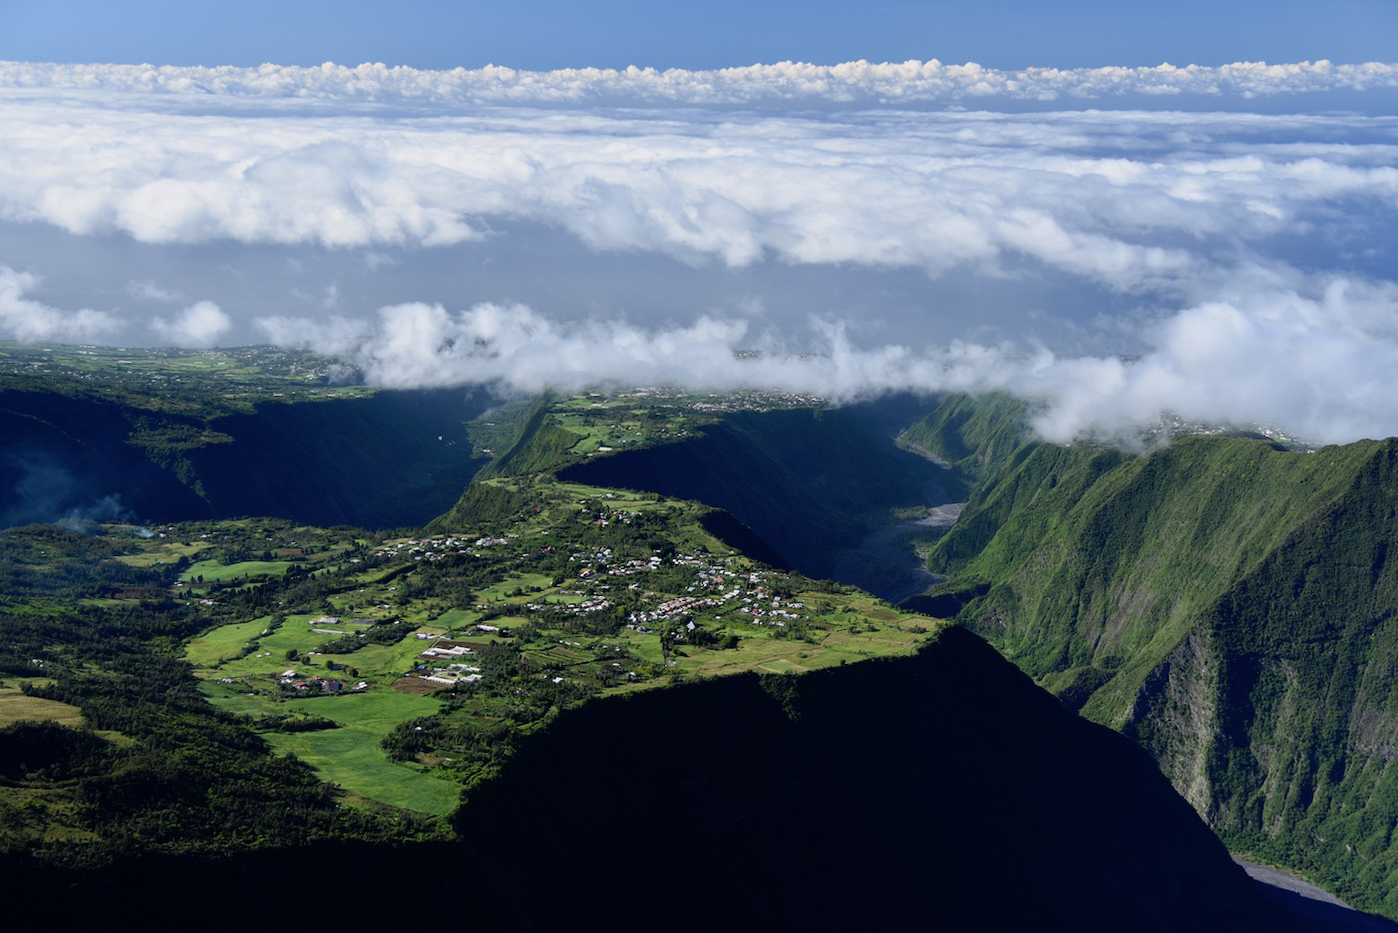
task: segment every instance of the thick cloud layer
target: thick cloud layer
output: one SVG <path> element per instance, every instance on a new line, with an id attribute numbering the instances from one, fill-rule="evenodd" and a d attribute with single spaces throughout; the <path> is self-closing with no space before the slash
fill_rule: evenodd
<path id="1" fill-rule="evenodd" d="M 0 269 L 0 335 L 24 339 L 120 339 L 204 346 L 242 334 L 342 354 L 386 386 L 492 382 L 523 390 L 600 382 L 784 388 L 846 398 L 899 389 L 1006 390 L 1047 402 L 1039 429 L 1054 439 L 1117 431 L 1162 417 L 1270 425 L 1319 441 L 1398 432 L 1398 406 L 1382 388 L 1398 357 L 1394 240 L 1398 229 L 1398 121 L 1383 109 L 1398 87 L 1398 66 L 1316 64 L 1014 72 L 917 62 L 894 65 L 777 65 L 719 71 L 426 72 L 380 66 L 237 69 L 0 65 L 0 232 L 64 230 L 73 244 L 141 244 L 144 267 L 113 259 L 89 293 L 113 296 L 103 311 L 62 311 L 37 278 L 58 255 L 38 253 Z M 367 304 L 339 277 L 307 282 L 306 268 L 343 254 L 365 282 L 414 283 Z M 581 287 L 590 263 L 618 282 L 645 274 L 648 300 L 611 308 Z M 793 269 L 838 272 L 864 294 L 810 291 L 797 314 L 768 313 L 789 303 Z M 219 274 L 197 282 L 172 271 L 196 261 Z M 697 277 L 714 290 L 709 308 L 687 301 Z M 1026 112 L 1024 102 L 1070 102 L 1078 109 Z M 1276 113 L 1249 109 L 1256 100 L 1285 100 Z"/>
<path id="2" fill-rule="evenodd" d="M 657 250 L 687 261 L 742 266 L 764 261 L 916 266 L 935 274 L 965 263 L 992 271 L 1007 252 L 1126 290 L 1206 273 L 1192 248 L 1201 242 L 1226 250 L 1321 225 L 1340 227 L 1335 204 L 1349 199 L 1361 210 L 1391 210 L 1398 200 L 1392 120 L 1349 116 L 1275 116 L 1128 112 L 1027 115 L 862 112 L 814 117 L 773 117 L 495 110 L 464 116 L 370 120 L 357 116 L 197 116 L 159 111 L 114 111 L 76 101 L 61 109 L 49 102 L 0 101 L 0 219 L 47 222 L 79 235 L 121 233 L 149 243 L 312 243 L 331 247 L 442 246 L 489 237 L 496 221 L 525 219 L 567 230 L 597 250 Z M 1377 131 L 1387 138 L 1359 146 L 1348 140 Z"/>

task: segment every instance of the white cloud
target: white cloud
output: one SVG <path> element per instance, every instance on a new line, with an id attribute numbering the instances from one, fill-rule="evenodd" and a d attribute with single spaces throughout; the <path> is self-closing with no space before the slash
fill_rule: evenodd
<path id="1" fill-rule="evenodd" d="M 975 63 L 947 64 L 935 60 L 894 63 L 849 62 L 832 66 L 787 62 L 705 71 L 589 68 L 534 72 L 494 66 L 471 70 L 432 71 L 372 64 L 307 67 L 265 65 L 255 68 L 0 62 L 0 86 L 16 89 L 45 88 L 123 93 L 262 99 L 294 99 L 303 105 L 324 100 L 471 106 L 480 104 L 731 105 L 819 105 L 876 106 L 963 102 L 984 106 L 994 101 L 1099 100 L 1131 95 L 1172 97 L 1185 94 L 1250 98 L 1262 96 L 1398 87 L 1398 65 L 1387 63 L 1337 64 L 1327 61 L 1280 64 L 1249 62 L 1217 66 L 1108 67 L 1083 69 L 1031 68 L 1017 71 L 988 68 Z"/>
<path id="2" fill-rule="evenodd" d="M 196 303 L 184 309 L 177 317 L 170 319 L 159 317 L 153 318 L 150 325 L 162 341 L 173 346 L 188 348 L 205 348 L 215 346 L 221 337 L 232 328 L 232 319 L 213 302 L 205 300 Z"/>
<path id="3" fill-rule="evenodd" d="M 921 268 L 933 276 L 958 267 L 997 275 L 1027 260 L 1122 292 L 1187 288 L 1282 236 L 1352 229 L 1354 217 L 1398 208 L 1398 171 L 1384 121 L 1353 115 L 1284 116 L 1124 112 L 1035 114 L 846 112 L 813 116 L 483 108 L 424 116 L 187 112 L 155 106 L 163 99 L 98 97 L 55 104 L 47 98 L 0 100 L 0 221 L 49 223 L 80 235 L 119 233 L 151 244 L 244 243 L 366 248 L 371 269 L 384 247 L 415 249 L 501 237 L 495 227 L 521 220 L 568 231 L 597 251 L 662 253 L 688 263 L 744 267 L 767 262 Z M 1341 146 L 1329 139 L 1370 136 Z"/>
<path id="4" fill-rule="evenodd" d="M 254 323 L 267 342 L 275 346 L 312 348 L 325 355 L 350 360 L 362 355 L 367 344 L 374 340 L 374 329 L 371 321 L 334 316 L 323 318 L 298 318 L 269 316 L 257 319 Z M 407 387 L 408 382 L 398 384 Z M 471 380 L 462 379 L 463 384 Z"/>
<path id="5" fill-rule="evenodd" d="M 179 293 L 159 286 L 152 282 L 146 281 L 129 281 L 125 290 L 134 297 L 143 301 L 160 302 L 164 303 L 177 302 L 182 298 Z"/>
<path id="6" fill-rule="evenodd" d="M 1077 357 L 962 341 L 922 350 L 900 345 L 856 348 L 840 322 L 811 322 L 820 352 L 792 353 L 774 335 L 753 333 L 746 322 L 706 317 L 684 327 L 644 328 L 614 320 L 559 324 L 526 307 L 483 304 L 458 312 L 422 303 L 386 307 L 373 322 L 339 321 L 329 329 L 277 318 L 260 322 L 273 343 L 312 348 L 353 362 L 373 384 L 402 388 L 486 383 L 523 393 L 611 384 L 624 386 L 665 384 L 697 389 L 744 387 L 794 391 L 847 400 L 896 391 L 1006 392 L 1044 404 L 1034 426 L 1047 439 L 1065 442 L 1087 435 L 1119 435 L 1169 416 L 1205 423 L 1276 427 L 1316 443 L 1398 434 L 1398 394 L 1391 390 L 1392 373 L 1398 372 L 1398 285 L 1335 279 L 1313 295 L 1281 292 L 1255 296 L 1246 304 L 1208 303 L 1184 309 L 1164 319 L 1149 336 L 1150 350 L 1137 358 Z M 761 350 L 755 359 L 736 350 Z"/>
<path id="7" fill-rule="evenodd" d="M 1100 361 L 1084 369 L 1082 360 L 1064 363 L 1078 368 L 1067 381 L 1047 373 L 1044 391 L 1055 403 L 1037 424 L 1042 434 L 1064 441 L 1088 431 L 1119 432 L 1168 412 L 1199 422 L 1277 426 L 1316 442 L 1336 442 L 1398 434 L 1398 397 L 1392 390 L 1393 373 L 1398 372 L 1398 285 L 1336 278 L 1324 284 L 1318 293 L 1275 292 L 1253 295 L 1240 302 L 1211 302 L 1187 308 L 1163 321 L 1151 335 L 1152 351 L 1132 361 Z"/>
<path id="8" fill-rule="evenodd" d="M 109 314 L 89 309 L 65 311 L 29 298 L 26 294 L 39 286 L 40 278 L 28 273 L 18 272 L 8 266 L 0 265 L 0 336 L 22 342 L 52 340 L 76 343 L 89 343 L 106 337 L 117 329 L 119 322 Z"/>

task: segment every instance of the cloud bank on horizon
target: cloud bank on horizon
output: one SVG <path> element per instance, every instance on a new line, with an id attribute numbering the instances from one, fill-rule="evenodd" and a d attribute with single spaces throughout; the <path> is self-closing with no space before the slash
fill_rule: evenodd
<path id="1" fill-rule="evenodd" d="M 1031 101 L 1096 100 L 1135 96 L 1205 95 L 1216 99 L 1398 88 L 1398 63 L 1339 64 L 1325 60 L 1287 64 L 1241 62 L 1220 66 L 1170 65 L 1138 67 L 994 69 L 974 63 L 950 64 L 934 60 L 897 62 L 860 61 L 823 65 L 791 61 L 700 71 L 630 67 L 626 69 L 591 68 L 530 71 L 501 66 L 437 71 L 372 63 L 350 66 L 329 63 L 316 67 L 265 64 L 257 68 L 0 62 L 0 87 L 19 89 L 76 90 L 273 100 L 365 101 L 461 106 L 485 104 L 729 105 L 873 106 Z"/>
<path id="2" fill-rule="evenodd" d="M 380 66 L 254 69 L 0 63 L 0 337 L 208 346 L 241 338 L 307 347 L 347 358 L 387 387 L 487 383 L 518 391 L 612 383 L 784 388 L 845 399 L 890 391 L 1003 390 L 1046 403 L 1037 428 L 1051 440 L 1129 429 L 1167 413 L 1187 420 L 1270 425 L 1318 442 L 1398 434 L 1398 395 L 1387 388 L 1398 361 L 1398 287 L 1393 254 L 1398 213 L 1398 64 L 1001 70 L 930 62 L 817 66 L 788 63 L 711 71 L 428 71 Z M 203 280 L 180 271 L 192 262 L 212 272 Z"/>

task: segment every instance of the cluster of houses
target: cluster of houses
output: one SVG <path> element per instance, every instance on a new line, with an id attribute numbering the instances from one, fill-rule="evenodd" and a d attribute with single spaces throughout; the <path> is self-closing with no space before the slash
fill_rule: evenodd
<path id="1" fill-rule="evenodd" d="M 617 510 L 602 509 L 594 514 L 591 520 L 591 524 L 597 527 L 606 527 L 614 522 L 622 524 L 633 524 L 640 513 Z M 613 494 L 608 493 L 603 498 L 614 498 Z"/>
<path id="2" fill-rule="evenodd" d="M 518 534 L 508 534 L 502 537 L 492 537 L 488 536 L 470 540 L 452 535 L 437 535 L 419 539 L 414 539 L 386 544 L 378 548 L 374 553 L 383 557 L 407 556 L 415 560 L 438 560 L 442 557 L 464 553 L 474 555 L 481 549 L 508 544 L 513 539 L 517 538 Z"/>
<path id="3" fill-rule="evenodd" d="M 376 550 L 375 554 L 381 556 L 408 556 L 415 560 L 438 560 L 445 556 L 459 553 L 469 545 L 465 540 L 449 535 L 442 535 L 428 538 L 396 542 L 384 545 Z"/>
<path id="4" fill-rule="evenodd" d="M 778 599 L 767 588 L 769 574 L 760 571 L 738 572 L 730 561 L 716 560 L 709 555 L 690 553 L 673 557 L 674 565 L 697 568 L 698 573 L 694 584 L 686 587 L 686 593 L 668 598 L 653 608 L 633 611 L 627 616 L 627 627 L 646 633 L 646 625 L 711 609 L 717 609 L 736 602 L 741 604 L 733 607 L 747 624 L 784 626 L 789 622 L 803 619 L 804 602 Z M 570 562 L 590 564 L 579 571 L 578 576 L 585 581 L 602 575 L 626 577 L 658 570 L 663 562 L 660 556 L 615 563 L 610 547 L 594 551 L 578 552 L 570 556 Z M 532 602 L 525 606 L 531 611 L 581 615 L 606 609 L 613 602 L 600 593 L 579 591 L 585 597 L 581 603 L 565 604 Z M 639 590 L 640 583 L 630 583 L 629 590 Z"/>
<path id="5" fill-rule="evenodd" d="M 826 404 L 826 400 L 818 396 L 779 392 L 754 392 L 728 396 L 713 393 L 708 400 L 691 402 L 689 406 L 692 410 L 713 413 L 724 413 L 740 411 L 767 411 L 775 409 L 798 408 L 818 408 Z"/>
<path id="6" fill-rule="evenodd" d="M 593 595 L 585 599 L 580 603 L 539 603 L 535 602 L 527 603 L 525 608 L 532 612 L 583 615 L 600 611 L 609 607 L 613 604 L 608 598 Z"/>
<path id="7" fill-rule="evenodd" d="M 820 396 L 771 390 L 750 390 L 734 393 L 711 393 L 700 395 L 675 387 L 640 387 L 617 394 L 619 399 L 643 399 L 673 401 L 676 407 L 708 412 L 724 412 L 744 410 L 763 411 L 779 408 L 804 408 L 824 406 L 828 401 Z"/>
<path id="8" fill-rule="evenodd" d="M 685 614 L 690 614 L 704 609 L 723 605 L 724 600 L 712 597 L 690 596 L 681 596 L 664 601 L 652 611 L 634 611 L 628 614 L 627 627 L 643 631 L 642 627 L 645 623 L 666 620 Z"/>
<path id="9" fill-rule="evenodd" d="M 429 663 L 446 661 L 447 663 L 429 667 L 416 675 L 420 679 L 436 684 L 450 686 L 460 683 L 471 683 L 482 679 L 481 668 L 467 663 L 463 659 L 475 650 L 469 646 L 453 642 L 439 641 L 419 654 L 419 658 Z M 418 633 L 417 638 L 422 639 L 442 638 L 439 634 Z"/>
<path id="10" fill-rule="evenodd" d="M 735 613 L 731 617 L 746 624 L 784 626 L 803 617 L 804 603 L 777 597 L 771 590 L 771 572 L 753 571 L 739 557 L 719 558 L 702 552 L 619 560 L 612 548 L 603 546 L 576 551 L 567 558 L 581 584 L 573 593 L 578 601 L 530 601 L 520 607 L 533 614 L 582 616 L 612 608 L 617 600 L 611 579 L 633 577 L 623 586 L 633 592 L 646 592 L 645 576 L 673 567 L 692 568 L 686 575 L 690 583 L 681 594 L 669 589 L 652 607 L 638 608 L 627 615 L 626 627 L 645 634 L 657 623 L 677 620 L 692 629 L 697 626 L 691 617 L 704 613 Z M 419 631 L 416 638 L 433 643 L 418 655 L 417 669 L 408 675 L 443 687 L 481 681 L 482 669 L 470 663 L 471 646 L 447 640 L 449 631 Z M 388 544 L 379 549 L 379 555 L 432 560 L 451 554 L 478 554 L 484 549 L 510 545 L 519 535 L 508 534 L 470 539 L 439 535 Z M 587 511 L 587 521 L 596 526 L 633 522 L 638 513 L 616 510 L 600 503 Z M 474 630 L 484 635 L 499 632 L 498 627 L 479 622 Z M 328 617 L 316 621 L 324 625 L 343 624 Z M 602 493 L 599 498 L 612 498 L 610 493 Z"/>
<path id="11" fill-rule="evenodd" d="M 788 621 L 796 621 L 805 618 L 800 613 L 791 610 L 804 608 L 804 602 L 790 602 L 783 604 L 781 600 L 773 599 L 767 607 L 748 598 L 743 601 L 750 604 L 738 608 L 736 612 L 752 617 L 744 620 L 757 625 L 769 624 L 784 628 Z"/>
<path id="12" fill-rule="evenodd" d="M 303 679 L 299 673 L 293 669 L 282 672 L 278 677 L 278 682 L 282 686 L 299 692 L 333 694 L 340 693 L 344 688 L 344 684 L 337 679 L 323 677 L 315 675 Z M 363 689 L 367 687 L 367 683 L 361 682 L 353 689 Z"/>

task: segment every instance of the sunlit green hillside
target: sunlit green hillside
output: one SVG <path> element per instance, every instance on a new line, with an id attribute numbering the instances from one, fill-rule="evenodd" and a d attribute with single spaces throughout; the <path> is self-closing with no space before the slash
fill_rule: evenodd
<path id="1" fill-rule="evenodd" d="M 1384 828 L 1398 823 L 1398 791 L 1390 770 L 1398 719 L 1398 676 L 1392 661 L 1398 646 L 1398 565 L 1388 559 L 1398 524 L 1398 441 L 1371 441 L 1310 451 L 1287 449 L 1267 440 L 1220 436 L 1182 436 L 1146 455 L 1093 446 L 1062 447 L 1029 442 L 1018 407 L 994 400 L 984 407 L 960 399 L 915 434 L 980 480 L 962 518 L 932 553 L 931 566 L 950 580 L 912 604 L 958 616 L 1074 709 L 1132 736 L 1154 755 L 1176 786 L 1235 848 L 1303 869 L 1371 907 L 1398 914 L 1398 853 Z"/>

